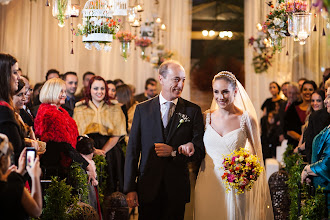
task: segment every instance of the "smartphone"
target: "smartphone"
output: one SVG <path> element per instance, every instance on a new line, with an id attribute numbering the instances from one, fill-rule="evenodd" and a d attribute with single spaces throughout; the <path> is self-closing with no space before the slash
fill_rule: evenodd
<path id="1" fill-rule="evenodd" d="M 36 157 L 36 152 L 35 148 L 31 147 L 27 147 L 26 150 L 26 167 L 27 167 L 31 168 L 33 164 Z"/>

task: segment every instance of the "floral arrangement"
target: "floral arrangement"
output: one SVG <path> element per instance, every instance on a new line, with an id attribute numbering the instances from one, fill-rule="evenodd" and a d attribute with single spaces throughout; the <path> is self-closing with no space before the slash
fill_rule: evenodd
<path id="1" fill-rule="evenodd" d="M 119 31 L 118 33 L 117 31 L 116 38 L 121 42 L 130 42 L 135 39 L 135 37 L 131 32 L 127 31 Z"/>
<path id="2" fill-rule="evenodd" d="M 93 16 L 83 17 L 83 22 L 82 24 L 78 24 L 78 29 L 76 33 L 76 36 L 86 36 L 94 34 L 104 34 L 113 35 L 117 33 L 119 31 L 121 19 L 114 20 L 109 18 L 100 18 Z M 103 50 L 108 51 L 112 50 L 111 49 L 110 42 L 111 42 L 114 37 L 115 36 L 110 36 L 112 39 L 109 39 L 109 41 L 86 41 L 85 44 L 86 49 L 87 49 L 91 50 L 93 45 L 97 50 L 101 50 L 102 48 L 101 44 L 105 45 L 104 46 Z"/>
<path id="3" fill-rule="evenodd" d="M 63 27 L 65 23 L 65 21 L 64 20 L 68 18 L 70 15 L 67 14 L 68 6 L 68 0 L 58 0 L 54 3 L 57 4 L 56 7 L 58 11 L 59 12 L 54 14 L 55 17 L 58 21 L 58 25 L 61 27 Z"/>
<path id="4" fill-rule="evenodd" d="M 235 190 L 235 194 L 238 195 L 250 190 L 257 179 L 260 175 L 263 170 L 263 168 L 260 163 L 258 157 L 254 155 L 250 155 L 246 149 L 242 148 L 240 150 L 236 150 L 230 154 L 224 157 L 223 164 L 224 174 L 222 175 L 222 179 L 226 187 L 226 191 L 227 193 L 233 189 Z"/>
<path id="5" fill-rule="evenodd" d="M 178 114 L 180 118 L 179 123 L 177 127 L 178 129 L 181 125 L 181 124 L 185 123 L 190 122 L 190 118 L 185 114 L 181 113 L 176 113 Z"/>
<path id="6" fill-rule="evenodd" d="M 171 58 L 174 54 L 172 51 L 168 50 L 163 52 L 158 53 L 158 56 L 152 57 L 150 60 L 150 61 L 154 66 L 155 68 L 159 68 L 160 65 L 167 60 L 170 60 Z"/>
<path id="7" fill-rule="evenodd" d="M 141 48 L 144 47 L 144 48 L 149 47 L 152 43 L 152 42 L 149 38 L 145 38 L 143 37 L 135 40 L 135 44 L 136 46 L 140 46 Z"/>
<path id="8" fill-rule="evenodd" d="M 254 51 L 253 65 L 256 73 L 260 73 L 264 72 L 268 70 L 269 66 L 271 66 L 271 60 L 273 56 L 272 50 L 269 48 L 271 48 L 270 41 L 267 37 L 267 34 L 259 30 L 257 38 L 251 37 L 249 40 L 248 45 L 253 47 Z"/>
<path id="9" fill-rule="evenodd" d="M 287 30 L 288 27 L 287 22 L 288 19 L 286 11 L 286 5 L 284 1 L 285 0 L 279 0 L 276 5 L 276 8 L 270 1 L 268 4 L 273 10 L 266 16 L 267 20 L 264 23 L 263 28 L 264 32 L 268 34 L 272 40 L 273 48 L 274 52 L 277 50 L 281 51 L 282 47 L 282 39 L 286 37 L 288 35 Z"/>
<path id="10" fill-rule="evenodd" d="M 290 0 L 286 2 L 286 11 L 287 13 L 300 12 L 306 12 L 308 5 L 307 1 L 299 0 Z"/>

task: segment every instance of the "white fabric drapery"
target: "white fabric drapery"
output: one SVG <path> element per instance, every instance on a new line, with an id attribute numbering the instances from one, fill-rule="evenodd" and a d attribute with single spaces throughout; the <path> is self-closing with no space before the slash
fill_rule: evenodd
<path id="1" fill-rule="evenodd" d="M 326 20 L 320 16 L 313 18 L 312 25 L 316 24 L 317 28 L 317 32 L 312 32 L 311 36 L 307 39 L 306 44 L 302 47 L 298 42 L 294 42 L 291 37 L 288 37 L 282 41 L 285 45 L 281 53 L 276 53 L 272 61 L 272 65 L 267 72 L 260 74 L 256 74 L 252 64 L 253 52 L 253 48 L 247 45 L 248 39 L 252 36 L 256 36 L 257 32 L 256 25 L 258 23 L 262 23 L 266 20 L 266 16 L 269 12 L 270 7 L 267 5 L 265 0 L 245 0 L 245 17 L 244 32 L 245 46 L 245 85 L 248 93 L 257 110 L 259 118 L 261 114 L 260 108 L 265 99 L 271 96 L 269 92 L 269 84 L 272 80 L 278 82 L 280 85 L 286 81 L 298 81 L 298 79 L 304 77 L 310 80 L 314 80 L 318 85 L 322 80 L 322 76 L 324 69 L 330 67 L 330 61 L 328 58 L 330 55 L 330 45 L 327 41 L 330 31 L 326 27 Z M 323 27 L 327 36 L 322 36 Z M 285 55 L 288 50 L 289 56 Z"/>
<path id="2" fill-rule="evenodd" d="M 73 71 L 77 72 L 79 80 L 79 85 L 81 85 L 83 72 L 91 71 L 107 79 L 112 79 L 121 78 L 126 83 L 131 84 L 136 86 L 136 93 L 143 92 L 145 80 L 150 77 L 154 77 L 158 80 L 158 74 L 151 64 L 140 59 L 140 48 L 134 49 L 134 42 L 132 42 L 132 50 L 131 54 L 126 63 L 119 53 L 119 41 L 114 39 L 111 52 L 96 51 L 94 48 L 92 51 L 85 49 L 80 37 L 74 36 L 74 55 L 70 54 L 71 48 L 71 28 L 70 24 L 72 21 L 75 29 L 78 23 L 82 23 L 82 15 L 78 18 L 66 20 L 65 27 L 61 28 L 57 26 L 57 20 L 52 17 L 51 7 L 45 7 L 45 0 L 28 1 L 30 0 L 12 0 L 9 5 L 4 6 L 0 5 L 0 51 L 11 54 L 19 60 L 19 65 L 22 69 L 24 74 L 28 74 L 32 83 L 40 82 L 44 81 L 47 70 L 53 68 L 57 69 L 62 73 L 69 71 Z M 159 4 L 156 11 L 153 0 L 144 0 L 145 13 L 143 12 L 142 18 L 151 20 L 154 13 L 158 14 L 164 21 L 168 29 L 164 34 L 165 44 L 165 48 L 176 52 L 172 58 L 182 63 L 186 71 L 187 79 L 188 79 L 183 93 L 183 97 L 189 99 L 190 95 L 189 83 L 191 35 L 191 14 L 189 13 L 192 6 L 191 0 L 159 0 Z M 135 34 L 135 29 L 129 26 L 123 17 L 119 17 L 122 21 L 124 28 L 121 30 L 130 30 Z M 83 8 L 86 0 L 81 0 L 79 5 Z M 147 52 L 150 52 L 151 48 L 147 48 Z M 140 33 L 138 28 L 136 33 Z"/>

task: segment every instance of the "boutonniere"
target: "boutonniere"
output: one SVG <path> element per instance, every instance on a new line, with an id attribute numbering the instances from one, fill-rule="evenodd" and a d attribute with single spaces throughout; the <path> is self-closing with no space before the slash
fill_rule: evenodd
<path id="1" fill-rule="evenodd" d="M 178 114 L 180 118 L 179 123 L 177 127 L 178 129 L 181 125 L 182 124 L 188 122 L 190 122 L 190 118 L 186 115 L 181 113 L 176 113 Z"/>

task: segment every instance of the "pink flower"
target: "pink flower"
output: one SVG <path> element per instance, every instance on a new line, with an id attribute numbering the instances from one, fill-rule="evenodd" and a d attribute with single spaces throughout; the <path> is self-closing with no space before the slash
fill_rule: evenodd
<path id="1" fill-rule="evenodd" d="M 234 182 L 235 178 L 236 177 L 232 174 L 228 174 L 227 179 L 228 177 L 228 182 Z"/>

